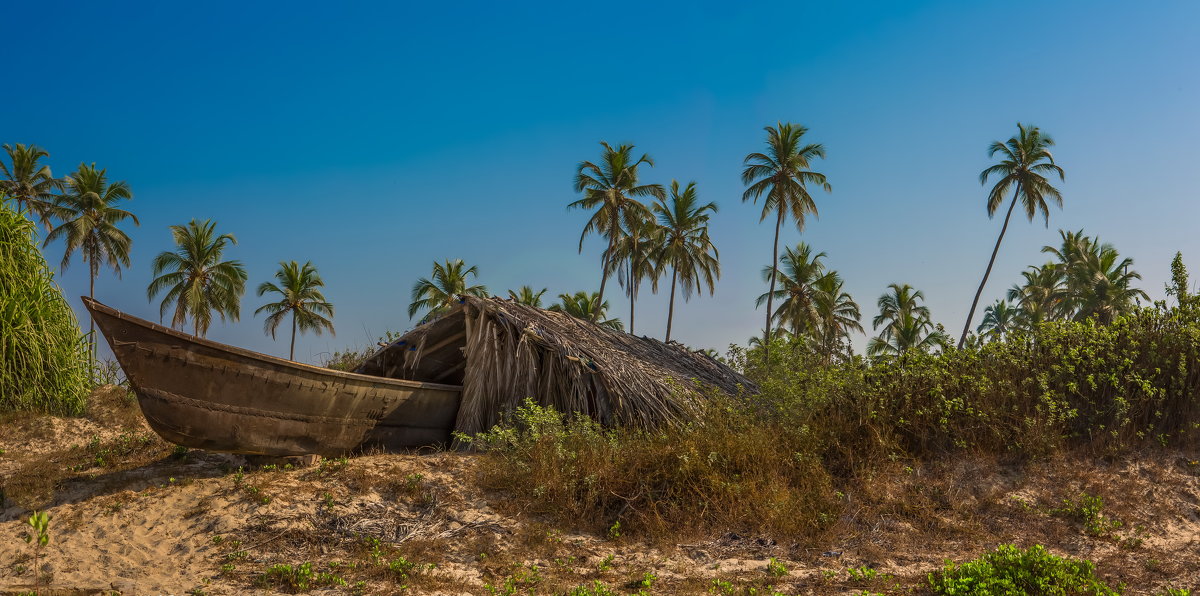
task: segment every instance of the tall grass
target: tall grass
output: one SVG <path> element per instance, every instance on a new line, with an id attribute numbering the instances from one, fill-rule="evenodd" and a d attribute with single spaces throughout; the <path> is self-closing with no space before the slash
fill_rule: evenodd
<path id="1" fill-rule="evenodd" d="M 527 405 L 505 424 L 474 438 L 474 445 L 489 453 L 481 469 L 485 481 L 512 494 L 514 506 L 548 512 L 564 521 L 602 526 L 618 523 L 632 531 L 732 530 L 795 538 L 814 537 L 846 507 L 838 494 L 906 462 L 939 460 L 967 453 L 1014 461 L 1045 458 L 1068 450 L 1108 457 L 1140 449 L 1195 446 L 1200 422 L 1200 315 L 1191 309 L 1145 309 L 1103 326 L 1090 322 L 1053 323 L 1009 340 L 941 354 L 912 354 L 874 363 L 860 358 L 839 366 L 821 366 L 819 358 L 800 347 L 779 343 L 771 346 L 771 367 L 762 366 L 762 353 L 735 351 L 730 358 L 760 384 L 761 394 L 739 398 L 716 397 L 692 423 L 648 433 L 598 427 L 593 423 Z"/>
<path id="2" fill-rule="evenodd" d="M 53 275 L 37 245 L 36 229 L 33 223 L 6 205 L 0 203 L 0 411 L 26 410 L 65 415 L 77 415 L 83 412 L 90 383 L 88 346 L 73 312 L 53 279 Z"/>

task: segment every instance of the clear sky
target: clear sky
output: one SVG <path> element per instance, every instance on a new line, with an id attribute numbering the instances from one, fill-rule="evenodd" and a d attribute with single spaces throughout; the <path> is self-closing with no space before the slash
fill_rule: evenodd
<path id="1" fill-rule="evenodd" d="M 209 217 L 241 241 L 228 255 L 244 262 L 251 278 L 240 322 L 212 327 L 209 338 L 286 356 L 287 340 L 264 336 L 252 288 L 270 278 L 280 260 L 314 261 L 337 308 L 337 335 L 298 339 L 297 359 L 316 361 L 337 348 L 366 345 L 386 330 L 406 330 L 410 288 L 436 259 L 461 258 L 480 267 L 480 281 L 496 294 L 527 283 L 555 294 L 598 287 L 600 240 L 575 250 L 587 214 L 567 211 L 576 163 L 599 156 L 598 141 L 630 142 L 656 159 L 645 181 L 697 180 L 701 198 L 721 205 L 711 227 L 724 269 L 716 293 L 677 307 L 676 338 L 698 348 L 743 343 L 763 325 L 752 299 L 765 290 L 759 271 L 770 259 L 772 226 L 758 223 L 758 207 L 741 203 L 741 158 L 763 146 L 763 127 L 781 120 L 804 124 L 829 153 L 815 168 L 827 174 L 834 192 L 815 194 L 821 214 L 802 233 L 787 228 L 782 242 L 806 241 L 826 253 L 869 319 L 887 283 L 904 282 L 925 290 L 934 318 L 958 333 L 1001 223 L 987 218 L 978 173 L 989 164 L 986 146 L 1015 133 L 1017 121 L 1034 123 L 1055 137 L 1057 161 L 1067 172 L 1064 210 L 1052 210 L 1050 225 L 1013 221 L 982 303 L 998 299 L 1063 227 L 1099 235 L 1133 258 L 1151 298 L 1161 298 L 1174 251 L 1200 270 L 1197 191 L 1200 181 L 1200 4 L 1189 1 L 1111 2 L 955 2 L 626 3 L 285 3 L 19 3 L 5 7 L 6 77 L 0 100 L 0 142 L 42 145 L 57 176 L 92 160 L 134 189 L 133 265 L 120 279 L 105 272 L 97 283 L 97 298 L 124 311 L 157 319 L 157 306 L 145 298 L 152 256 L 173 246 L 166 226 Z M 642 293 L 637 331 L 661 336 L 665 328 L 666 296 Z M 77 261 L 60 279 L 73 301 L 87 290 L 86 269 Z M 616 291 L 610 297 L 617 315 L 628 318 L 628 302 Z M 63 247 L 51 244 L 47 255 L 57 264 Z"/>

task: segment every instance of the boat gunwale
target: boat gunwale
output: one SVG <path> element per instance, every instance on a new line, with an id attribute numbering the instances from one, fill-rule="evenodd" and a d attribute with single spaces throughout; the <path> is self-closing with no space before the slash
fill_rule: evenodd
<path id="1" fill-rule="evenodd" d="M 428 389 L 449 391 L 461 394 L 462 386 L 400 379 L 341 371 L 294 361 L 199 337 L 128 314 L 83 295 L 81 299 L 89 311 L 96 311 L 156 332 L 216 350 L 259 361 L 273 366 L 294 369 L 303 372 L 355 381 L 363 381 L 397 386 L 412 389 Z"/>

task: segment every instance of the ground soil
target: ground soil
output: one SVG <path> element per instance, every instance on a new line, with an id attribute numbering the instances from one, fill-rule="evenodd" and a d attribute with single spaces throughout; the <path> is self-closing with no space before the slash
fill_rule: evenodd
<path id="1" fill-rule="evenodd" d="M 36 581 L 60 594 L 230 594 L 295 592 L 301 590 L 303 564 L 311 563 L 307 589 L 313 593 L 418 594 L 560 594 L 587 585 L 593 594 L 751 594 L 923 593 L 924 576 L 945 563 L 973 558 L 1003 543 L 1043 544 L 1056 554 L 1092 560 L 1110 584 L 1125 584 L 1127 594 L 1154 594 L 1167 587 L 1192 588 L 1200 584 L 1200 463 L 1195 453 L 1157 451 L 1112 460 L 1080 455 L 1017 465 L 979 456 L 910 467 L 857 483 L 843 494 L 845 514 L 819 542 L 796 543 L 732 532 L 649 541 L 608 535 L 603 529 L 564 527 L 516 510 L 506 496 L 481 490 L 476 476 L 486 457 L 467 453 L 370 454 L 313 463 L 248 461 L 240 456 L 186 450 L 164 443 L 145 426 L 134 402 L 119 386 L 99 389 L 85 418 L 22 416 L 0 421 L 0 594 L 31 590 Z M 35 559 L 24 521 L 34 507 L 49 512 L 51 541 Z M 1072 504 L 1084 495 L 1102 498 L 1102 516 L 1085 519 Z"/>

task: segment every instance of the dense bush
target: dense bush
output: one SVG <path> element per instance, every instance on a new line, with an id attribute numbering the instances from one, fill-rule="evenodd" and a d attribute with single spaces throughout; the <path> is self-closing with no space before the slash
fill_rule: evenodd
<path id="1" fill-rule="evenodd" d="M 73 415 L 82 413 L 90 383 L 88 346 L 73 312 L 63 297 L 43 256 L 38 248 L 34 224 L 4 204 L 0 204 L 0 411 L 27 410 Z"/>
<path id="2" fill-rule="evenodd" d="M 781 346 L 773 351 L 772 375 L 762 378 L 763 394 L 758 398 L 771 408 L 823 432 L 830 448 L 860 449 L 872 454 L 881 449 L 919 456 L 942 454 L 962 449 L 1009 454 L 1016 457 L 1038 457 L 1069 446 L 1091 446 L 1113 453 L 1149 442 L 1164 445 L 1192 444 L 1198 415 L 1195 396 L 1200 395 L 1200 323 L 1190 311 L 1145 309 L 1102 326 L 1090 321 L 1046 323 L 1031 334 L 942 354 L 910 353 L 897 358 L 871 363 L 861 360 L 831 368 L 816 367 L 805 353 Z M 755 353 L 734 355 L 750 374 L 763 377 Z"/>
<path id="3" fill-rule="evenodd" d="M 928 576 L 929 587 L 934 594 L 941 596 L 1025 596 L 1029 595 L 1050 596 L 1118 596 L 1122 591 L 1110 587 L 1096 577 L 1093 562 L 1055 556 L 1039 545 L 1023 550 L 1011 545 L 1002 545 L 994 551 L 975 560 L 960 564 L 948 563 L 943 569 Z"/>

